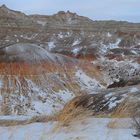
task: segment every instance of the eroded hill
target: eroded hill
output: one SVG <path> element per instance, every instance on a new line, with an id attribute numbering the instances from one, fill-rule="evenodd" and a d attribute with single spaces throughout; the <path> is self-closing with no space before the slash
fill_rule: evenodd
<path id="1" fill-rule="evenodd" d="M 50 16 L 44 15 L 27 15 L 22 12 L 11 10 L 4 5 L 0 7 L 0 83 L 1 95 L 0 102 L 1 106 L 0 111 L 0 115 L 29 115 L 48 114 L 52 114 L 63 108 L 64 105 L 71 99 L 78 95 L 90 96 L 87 94 L 95 94 L 92 98 L 100 96 L 100 92 L 104 91 L 108 95 L 108 88 L 113 88 L 114 92 L 112 101 L 118 105 L 121 103 L 115 100 L 116 98 L 121 100 L 117 92 L 119 87 L 130 89 L 126 86 L 135 86 L 140 84 L 140 23 L 132 23 L 120 21 L 93 21 L 89 18 L 78 15 L 69 11 L 65 12 L 61 11 L 56 14 Z M 101 104 L 102 100 L 97 103 Z M 107 99 L 105 102 L 109 102 Z"/>

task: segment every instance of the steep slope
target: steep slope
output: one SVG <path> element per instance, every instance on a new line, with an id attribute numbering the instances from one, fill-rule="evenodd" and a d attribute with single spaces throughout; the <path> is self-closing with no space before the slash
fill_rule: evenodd
<path id="1" fill-rule="evenodd" d="M 93 21 L 86 17 L 80 16 L 75 13 L 61 11 L 51 16 L 39 15 L 26 15 L 20 12 L 11 10 L 4 5 L 0 7 L 0 85 L 1 95 L 0 102 L 1 106 L 0 111 L 0 115 L 27 115 L 48 114 L 52 114 L 63 108 L 64 105 L 71 99 L 76 96 L 82 95 L 93 94 L 104 92 L 107 94 L 105 89 L 110 88 L 115 88 L 114 91 L 119 96 L 117 92 L 118 87 L 123 87 L 122 91 L 125 86 L 128 93 L 129 88 L 128 86 L 136 85 L 140 84 L 140 39 L 140 23 L 135 23 L 112 21 Z M 115 98 L 115 95 L 112 95 L 111 98 Z M 97 95 L 91 95 L 96 98 Z M 106 102 L 110 102 L 107 99 Z M 96 105 L 100 105 L 102 102 Z"/>
<path id="2" fill-rule="evenodd" d="M 21 44 L 21 43 L 6 47 L 1 50 L 0 61 L 1 59 L 0 66 L 0 74 L 1 84 L 0 88 L 1 90 L 1 109 L 0 111 L 1 115 L 15 114 L 18 115 L 27 115 L 32 114 L 30 115 L 41 114 L 51 114 L 56 111 L 60 110 L 66 102 L 84 90 L 86 92 L 91 90 L 91 88 L 98 89 L 103 88 L 102 83 L 100 80 L 101 79 L 97 70 L 95 66 L 91 66 L 89 62 L 82 62 L 72 58 L 58 54 L 53 54 L 47 51 L 41 47 L 34 44 Z M 77 76 L 78 69 L 84 70 L 85 72 L 81 79 L 79 73 Z M 92 78 L 85 74 L 89 72 L 92 76 Z M 92 73 L 89 71 L 92 67 Z M 96 84 L 94 83 L 96 80 Z"/>
<path id="3" fill-rule="evenodd" d="M 62 63 L 66 62 L 71 63 L 69 62 L 73 63 L 78 60 L 71 59 L 73 58 L 70 59 L 66 56 L 62 56 L 58 54 L 52 54 L 48 52 L 48 51 L 41 47 L 37 45 L 33 44 L 26 43 L 22 44 L 23 43 L 19 43 L 17 44 L 16 44 L 9 46 L 6 47 L 1 49 L 0 51 L 1 53 L 0 58 L 1 56 L 0 60 L 3 62 L 7 61 L 12 62 L 23 61 L 27 63 L 27 62 L 29 63 L 30 62 L 34 62 L 38 63 L 42 61 L 54 62 L 54 63 L 58 62 L 56 63 Z"/>

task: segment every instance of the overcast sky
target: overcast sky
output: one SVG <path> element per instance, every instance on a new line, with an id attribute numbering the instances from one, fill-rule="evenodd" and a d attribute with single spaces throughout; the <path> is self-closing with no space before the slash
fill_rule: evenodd
<path id="1" fill-rule="evenodd" d="M 94 20 L 108 20 L 112 19 L 119 20 L 125 20 L 135 22 L 140 22 L 140 0 L 0 0 L 0 5 L 5 4 L 10 8 L 15 10 L 19 10 L 24 12 L 27 14 L 37 14 L 35 13 L 42 14 L 46 14 L 48 15 L 53 14 L 59 11 L 65 11 L 70 10 L 71 12 L 75 12 L 79 14 L 80 15 L 86 16 Z"/>

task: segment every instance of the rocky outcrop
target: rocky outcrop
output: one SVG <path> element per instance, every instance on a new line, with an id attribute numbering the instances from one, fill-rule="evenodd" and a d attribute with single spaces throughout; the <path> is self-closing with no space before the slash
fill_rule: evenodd
<path id="1" fill-rule="evenodd" d="M 3 4 L 0 8 L 0 22 L 1 28 L 7 27 L 8 28 L 12 28 L 10 29 L 15 28 L 31 28 L 36 27 L 37 29 L 37 23 L 33 22 L 33 20 L 31 20 L 28 16 L 21 12 L 12 10 L 8 8 L 4 5 Z"/>

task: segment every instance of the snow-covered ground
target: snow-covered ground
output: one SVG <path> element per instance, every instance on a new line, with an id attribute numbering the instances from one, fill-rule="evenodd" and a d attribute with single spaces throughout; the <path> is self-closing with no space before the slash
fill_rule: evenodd
<path id="1" fill-rule="evenodd" d="M 75 76 L 78 81 L 80 86 L 81 86 L 81 89 L 85 90 L 83 89 L 91 90 L 95 90 L 103 88 L 102 84 L 101 86 L 100 83 L 99 84 L 98 80 L 92 78 L 87 75 L 86 74 L 83 70 L 80 69 L 76 71 Z"/>
<path id="2" fill-rule="evenodd" d="M 48 42 L 49 51 L 50 50 L 51 50 L 56 47 L 54 43 L 55 42 Z"/>
<path id="3" fill-rule="evenodd" d="M 121 41 L 121 40 L 122 39 L 118 38 L 115 43 L 110 43 L 107 45 L 106 45 L 101 42 L 101 47 L 100 50 L 101 48 L 100 52 L 102 53 L 105 53 L 109 50 L 117 48 L 119 48 L 119 46 L 118 46 Z M 110 37 L 111 37 L 109 33 L 107 36 Z"/>
<path id="4" fill-rule="evenodd" d="M 70 90 L 65 87 L 66 88 L 58 89 L 57 91 L 49 90 L 51 89 L 49 85 L 47 85 L 47 81 L 44 77 L 43 79 L 40 75 L 40 79 L 42 83 L 38 84 L 34 81 L 29 78 L 24 78 L 24 83 L 26 83 L 26 94 L 24 94 L 25 92 L 19 93 L 19 90 L 22 90 L 23 82 L 18 76 L 13 76 L 17 82 L 18 83 L 17 86 L 14 91 L 13 94 L 9 94 L 8 93 L 2 94 L 4 93 L 0 93 L 0 119 L 1 119 L 3 115 L 8 115 L 4 113 L 3 114 L 3 109 L 5 97 L 5 94 L 6 94 L 7 94 L 8 99 L 8 104 L 7 102 L 8 107 L 10 110 L 10 115 L 25 115 L 32 116 L 40 114 L 51 115 L 57 112 L 63 108 L 66 103 L 70 100 L 75 97 L 75 94 Z M 4 80 L 4 76 L 1 76 L 0 79 L 0 86 L 5 82 Z M 46 85 L 45 89 L 44 87 L 43 89 L 43 85 Z M 12 85 L 14 84 L 11 82 L 12 83 L 8 82 Z"/>
<path id="5" fill-rule="evenodd" d="M 72 52 L 75 56 L 80 52 L 81 48 L 74 48 L 72 51 Z"/>
<path id="6" fill-rule="evenodd" d="M 96 65 L 96 64 L 101 66 L 102 67 L 103 75 L 104 75 L 103 78 L 107 84 L 108 85 L 110 85 L 115 82 L 119 82 L 121 78 L 122 79 L 125 81 L 131 80 L 134 79 L 140 79 L 140 64 L 139 64 L 136 62 L 131 60 L 127 60 L 127 59 L 122 61 L 112 60 L 104 59 L 104 57 L 101 57 L 103 58 L 96 60 L 98 61 L 91 62 Z"/>
<path id="7" fill-rule="evenodd" d="M 117 122 L 121 125 L 117 125 L 113 128 L 109 128 L 108 125 L 111 122 L 115 120 L 116 119 L 102 118 L 89 118 L 87 119 L 80 119 L 82 120 L 72 122 L 69 126 L 63 126 L 59 124 L 57 122 L 39 123 L 35 123 L 23 126 L 5 127 L 0 127 L 0 139 L 3 140 L 138 140 L 138 138 L 134 137 L 133 134 L 135 134 L 135 130 L 131 128 L 131 120 L 129 119 L 121 119 L 119 122 L 117 118 Z"/>
<path id="8" fill-rule="evenodd" d="M 81 41 L 78 39 L 74 41 L 72 45 L 73 46 L 80 44 Z"/>

